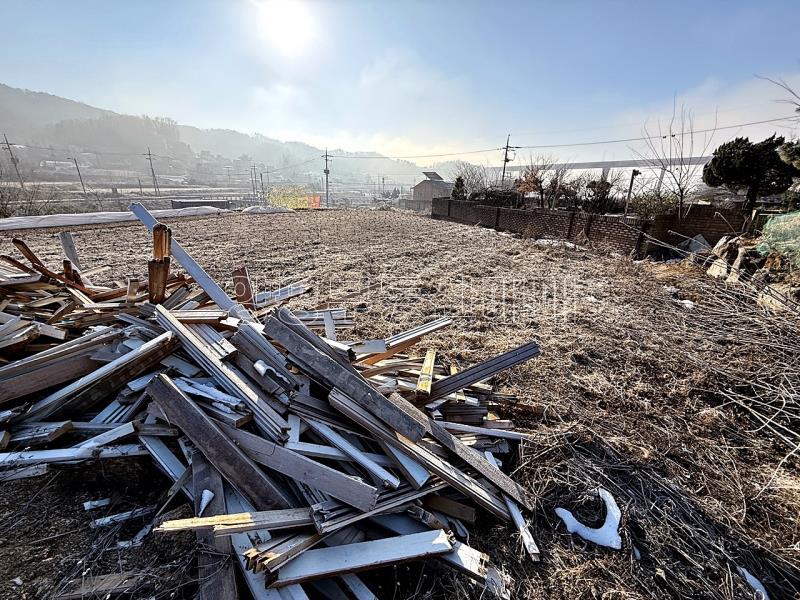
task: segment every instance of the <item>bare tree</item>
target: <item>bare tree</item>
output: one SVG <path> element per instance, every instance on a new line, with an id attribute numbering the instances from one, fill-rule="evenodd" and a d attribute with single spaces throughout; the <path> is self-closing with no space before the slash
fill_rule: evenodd
<path id="1" fill-rule="evenodd" d="M 672 116 L 666 124 L 658 122 L 656 131 L 651 130 L 646 122 L 643 127 L 645 148 L 642 152 L 632 149 L 634 153 L 647 162 L 650 168 L 657 173 L 665 194 L 674 196 L 677 201 L 679 218 L 683 217 L 683 211 L 685 203 L 699 185 L 703 164 L 696 164 L 690 159 L 696 156 L 705 156 L 710 149 L 716 126 L 716 116 L 713 130 L 700 135 L 695 133 L 693 112 L 681 105 L 680 110 L 674 102 Z"/>
<path id="2" fill-rule="evenodd" d="M 498 175 L 492 171 L 489 167 L 482 165 L 478 165 L 464 161 L 459 161 L 456 165 L 453 174 L 454 178 L 461 177 L 464 182 L 464 186 L 467 197 L 474 193 L 479 193 L 484 192 L 499 181 Z"/>
<path id="3" fill-rule="evenodd" d="M 782 89 L 789 94 L 789 98 L 783 98 L 776 101 L 788 104 L 794 107 L 795 112 L 800 113 L 800 93 L 796 92 L 787 82 L 780 78 L 776 80 L 768 77 L 760 76 L 758 77 L 770 82 Z"/>
<path id="4" fill-rule="evenodd" d="M 532 193 L 537 194 L 539 207 L 555 208 L 561 199 L 572 196 L 573 187 L 568 176 L 568 164 L 556 163 L 552 156 L 531 157 L 520 178 L 517 183 L 517 190 L 523 194 Z"/>

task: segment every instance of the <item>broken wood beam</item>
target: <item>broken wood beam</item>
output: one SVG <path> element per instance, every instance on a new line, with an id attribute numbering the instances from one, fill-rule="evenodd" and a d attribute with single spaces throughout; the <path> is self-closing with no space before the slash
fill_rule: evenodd
<path id="1" fill-rule="evenodd" d="M 539 345 L 533 341 L 519 347 L 468 368 L 455 374 L 439 380 L 432 385 L 429 400 L 433 400 L 450 394 L 474 384 L 490 378 L 498 373 L 537 356 L 541 353 Z"/>
<path id="2" fill-rule="evenodd" d="M 279 486 L 260 469 L 202 410 L 199 406 L 178 389 L 167 375 L 161 374 L 154 379 L 147 388 L 149 394 L 165 414 L 170 423 L 177 425 L 202 452 L 213 466 L 244 496 L 258 509 L 287 508 L 291 503 Z"/>

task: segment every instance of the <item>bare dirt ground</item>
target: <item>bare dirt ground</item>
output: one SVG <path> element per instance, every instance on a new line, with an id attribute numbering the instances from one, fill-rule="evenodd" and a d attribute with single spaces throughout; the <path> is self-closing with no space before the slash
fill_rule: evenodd
<path id="1" fill-rule="evenodd" d="M 356 323 L 352 338 L 379 338 L 444 315 L 456 316 L 454 325 L 427 338 L 415 352 L 434 346 L 451 362 L 462 367 L 535 338 L 542 344 L 542 356 L 502 375 L 497 385 L 520 398 L 506 413 L 536 441 L 525 444 L 514 474 L 534 498 L 533 530 L 545 558 L 531 564 L 511 530 L 485 515 L 471 544 L 487 552 L 513 579 L 514 598 L 753 598 L 753 593 L 735 567 L 744 567 L 764 582 L 772 598 L 796 598 L 800 587 L 800 481 L 797 457 L 767 429 L 758 429 L 745 411 L 725 394 L 755 366 L 769 375 L 774 355 L 797 362 L 797 320 L 758 313 L 747 298 L 706 279 L 702 271 L 689 264 L 666 266 L 590 251 L 544 247 L 497 232 L 393 212 L 339 211 L 272 215 L 242 215 L 172 222 L 173 236 L 220 282 L 230 287 L 230 270 L 245 262 L 259 291 L 306 279 L 315 286 L 313 293 L 290 301 L 289 308 L 305 308 L 373 286 L 358 297 L 337 303 L 352 309 Z M 0 485 L 0 598 L 44 598 L 63 580 L 91 567 L 94 573 L 168 565 L 184 567 L 190 538 L 151 539 L 139 550 L 98 553 L 107 534 L 89 530 L 80 502 L 106 495 L 129 496 L 128 505 L 152 502 L 170 485 L 143 458 L 141 464 L 101 465 Z M 73 233 L 84 267 L 108 266 L 111 270 L 93 278 L 98 283 L 145 275 L 151 240 L 142 226 L 130 225 L 98 230 L 83 227 Z M 475 594 L 464 581 L 428 563 L 423 567 L 398 567 L 377 581 L 375 591 L 383 598 L 461 597 Z M 565 506 L 589 523 L 603 522 L 597 486 L 611 490 L 623 510 L 623 550 L 600 549 L 569 534 L 553 510 Z M 56 231 L 41 230 L 20 235 L 47 264 L 58 265 L 61 255 Z M 689 309 L 665 292 L 664 285 L 677 286 L 680 298 L 694 301 Z M 0 252 L 13 253 L 9 235 L 0 236 Z M 159 597 L 167 597 L 177 584 L 167 580 Z M 774 372 L 774 377 L 796 377 L 797 371 Z"/>

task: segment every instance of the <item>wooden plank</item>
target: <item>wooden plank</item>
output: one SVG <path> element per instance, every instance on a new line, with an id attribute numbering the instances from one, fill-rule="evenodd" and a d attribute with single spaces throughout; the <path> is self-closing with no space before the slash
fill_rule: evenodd
<path id="1" fill-rule="evenodd" d="M 85 376 L 98 368 L 98 363 L 90 358 L 87 351 L 43 364 L 37 369 L 4 379 L 0 380 L 0 405 L 7 402 Z"/>
<path id="2" fill-rule="evenodd" d="M 437 456 L 422 446 L 389 429 L 373 417 L 365 413 L 345 395 L 341 394 L 338 390 L 334 390 L 329 396 L 329 400 L 333 406 L 354 421 L 359 424 L 383 441 L 392 445 L 406 454 L 430 471 L 446 481 L 456 489 L 499 517 L 508 520 L 510 516 L 504 502 L 473 478 Z"/>
<path id="3" fill-rule="evenodd" d="M 175 333 L 188 353 L 229 393 L 240 397 L 247 405 L 263 433 L 275 441 L 286 439 L 285 431 L 289 429 L 288 423 L 268 403 L 266 397 L 259 394 L 230 366 L 220 361 L 218 357 L 198 336 L 161 306 L 155 308 L 156 321 L 166 329 Z"/>
<path id="4" fill-rule="evenodd" d="M 337 546 L 309 550 L 281 568 L 270 587 L 277 587 L 370 569 L 441 555 L 451 552 L 453 547 L 446 533 L 440 530 Z"/>
<path id="5" fill-rule="evenodd" d="M 471 578 L 475 581 L 483 585 L 487 584 L 489 556 L 459 541 L 453 541 L 453 551 L 439 557 L 440 561 Z M 400 535 L 406 535 L 429 530 L 426 526 L 402 514 L 387 514 L 374 516 L 372 520 L 393 533 Z"/>
<path id="6" fill-rule="evenodd" d="M 519 432 L 481 427 L 460 423 L 443 421 L 441 424 L 447 430 L 456 432 L 473 434 L 519 441 L 532 439 L 530 435 Z"/>
<path id="7" fill-rule="evenodd" d="M 350 371 L 329 356 L 313 348 L 299 335 L 274 316 L 268 320 L 265 328 L 267 335 L 278 341 L 289 351 L 291 360 L 299 362 L 305 372 L 314 379 L 331 389 L 337 388 L 347 395 L 363 409 L 376 416 L 406 437 L 415 441 L 421 439 L 425 432 L 425 427 L 388 402 L 386 398 L 376 391 L 359 375 Z"/>
<path id="8" fill-rule="evenodd" d="M 36 445 L 47 444 L 51 442 L 74 429 L 74 425 L 72 421 L 62 421 L 60 422 L 41 422 L 33 423 L 20 427 L 16 427 L 11 437 L 10 442 L 16 447 L 27 447 Z"/>
<path id="9" fill-rule="evenodd" d="M 105 380 L 110 380 L 113 375 L 122 373 L 123 381 L 112 380 L 112 384 L 118 384 L 120 388 L 127 380 L 138 375 L 150 367 L 149 359 L 156 359 L 161 360 L 163 351 L 172 347 L 174 335 L 170 332 L 166 332 L 136 349 L 86 375 L 75 382 L 34 403 L 30 409 L 18 419 L 24 421 L 41 420 L 59 412 L 72 397 L 80 394 Z M 104 385 L 101 390 L 101 395 L 107 395 L 115 386 Z"/>
<path id="10" fill-rule="evenodd" d="M 227 514 L 213 513 L 215 516 L 198 517 L 165 521 L 155 528 L 155 533 L 173 533 L 183 531 L 206 531 L 218 535 L 228 535 L 261 529 L 272 531 L 310 526 L 314 524 L 311 508 L 292 508 L 279 510 L 248 512 Z"/>
<path id="11" fill-rule="evenodd" d="M 468 368 L 454 375 L 436 381 L 431 387 L 430 400 L 445 396 L 476 383 L 486 380 L 500 372 L 521 363 L 538 356 L 541 352 L 539 345 L 534 342 L 529 342 L 507 352 Z"/>
<path id="12" fill-rule="evenodd" d="M 78 255 L 72 234 L 66 231 L 61 231 L 58 235 L 64 254 L 78 270 L 83 272 L 83 267 Z"/>
<path id="13" fill-rule="evenodd" d="M 418 378 L 416 388 L 416 394 L 423 397 L 430 396 L 431 388 L 433 381 L 433 372 L 435 364 L 436 354 L 436 349 L 429 349 L 426 353 Z"/>
<path id="14" fill-rule="evenodd" d="M 111 443 L 130 435 L 136 434 L 136 426 L 135 422 L 129 422 L 102 433 L 74 446 L 77 448 L 97 448 Z"/>
<path id="15" fill-rule="evenodd" d="M 127 572 L 112 574 L 82 577 L 68 582 L 62 590 L 52 596 L 53 600 L 80 600 L 88 598 L 105 598 L 134 591 L 141 584 L 141 580 L 147 576 L 146 572 Z"/>
<path id="16" fill-rule="evenodd" d="M 148 506 L 110 515 L 92 520 L 89 524 L 92 529 L 109 526 L 140 518 L 148 517 L 156 511 L 156 506 Z"/>
<path id="17" fill-rule="evenodd" d="M 216 538 L 209 531 L 196 531 L 196 537 L 199 548 L 197 552 L 198 574 L 198 592 L 201 600 L 235 600 L 239 597 L 237 592 L 236 579 L 231 558 L 232 548 L 230 540 L 226 538 Z M 202 453 L 196 452 L 192 458 L 192 466 L 195 514 L 200 513 L 202 501 L 210 492 L 213 496 L 204 508 L 203 513 L 210 516 L 226 513 L 225 495 L 220 474 L 205 458 Z"/>
<path id="18" fill-rule="evenodd" d="M 476 519 L 476 512 L 474 508 L 468 506 L 444 496 L 438 495 L 429 495 L 423 499 L 423 504 L 427 509 L 436 511 L 468 523 L 474 524 Z"/>
<path id="19" fill-rule="evenodd" d="M 235 444 L 228 437 L 197 405 L 177 388 L 168 376 L 161 374 L 148 386 L 148 393 L 157 403 L 171 423 L 176 424 L 203 453 L 212 465 L 241 493 L 258 509 L 285 508 L 290 506 L 290 502 L 276 484 Z"/>
<path id="20" fill-rule="evenodd" d="M 435 440 L 466 463 L 494 485 L 527 509 L 532 509 L 523 489 L 502 472 L 495 468 L 480 454 L 467 446 L 451 434 L 441 425 L 427 416 L 398 394 L 392 394 L 386 399 L 406 414 L 417 420 Z"/>
<path id="21" fill-rule="evenodd" d="M 171 239 L 170 246 L 170 253 L 186 271 L 220 308 L 245 321 L 253 322 L 254 318 L 246 309 L 232 300 L 225 292 L 199 265 L 181 246 L 176 240 Z M 151 232 L 158 222 L 141 203 L 133 203 L 129 209 Z"/>
<path id="22" fill-rule="evenodd" d="M 430 478 L 430 473 L 421 465 L 409 457 L 393 446 L 384 442 L 379 443 L 384 450 L 395 463 L 404 476 L 415 489 L 421 489 Z"/>
<path id="23" fill-rule="evenodd" d="M 526 550 L 533 561 L 537 562 L 541 559 L 540 552 L 530 529 L 522 514 L 518 505 L 508 496 L 504 494 L 504 499 L 511 515 L 512 521 L 517 528 Z M 488 451 L 484 453 L 488 461 L 499 470 L 500 466 L 493 454 Z"/>
<path id="24" fill-rule="evenodd" d="M 241 265 L 233 269 L 232 277 L 234 288 L 234 293 L 238 302 L 248 309 L 252 310 L 255 308 L 253 290 L 248 270 L 246 265 Z"/>
<path id="25" fill-rule="evenodd" d="M 375 481 L 385 487 L 393 489 L 397 489 L 401 483 L 399 478 L 382 467 L 369 458 L 365 453 L 357 448 L 345 438 L 330 427 L 324 423 L 309 419 L 305 421 L 318 435 L 343 452 L 356 463 L 366 470 Z"/>
<path id="26" fill-rule="evenodd" d="M 5 468 L 30 466 L 49 463 L 66 462 L 88 459 L 105 459 L 144 455 L 148 452 L 144 447 L 138 444 L 129 444 L 104 448 L 74 448 L 0 453 L 0 466 Z"/>
<path id="27" fill-rule="evenodd" d="M 255 461 L 269 468 L 321 491 L 361 510 L 368 510 L 374 506 L 378 496 L 376 488 L 324 465 L 248 432 L 235 429 L 219 423 L 220 428 L 233 440 Z"/>
<path id="28" fill-rule="evenodd" d="M 91 297 L 95 291 L 82 285 L 69 280 L 59 273 L 53 271 L 46 267 L 28 247 L 22 239 L 15 238 L 11 241 L 17 249 L 31 262 L 32 268 L 45 276 L 59 281 L 69 288 L 79 290 Z"/>

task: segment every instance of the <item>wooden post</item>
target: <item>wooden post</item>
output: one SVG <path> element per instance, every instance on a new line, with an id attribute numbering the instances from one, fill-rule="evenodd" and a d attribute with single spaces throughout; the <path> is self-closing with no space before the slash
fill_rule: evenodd
<path id="1" fill-rule="evenodd" d="M 251 310 L 255 309 L 252 286 L 248 270 L 246 265 L 241 265 L 233 270 L 232 276 L 234 287 L 234 291 L 237 301 L 247 308 Z"/>
<path id="2" fill-rule="evenodd" d="M 154 304 L 159 304 L 165 300 L 166 286 L 169 275 L 170 261 L 171 229 L 162 223 L 157 223 L 153 228 L 153 259 L 148 262 L 148 289 L 149 301 Z"/>

